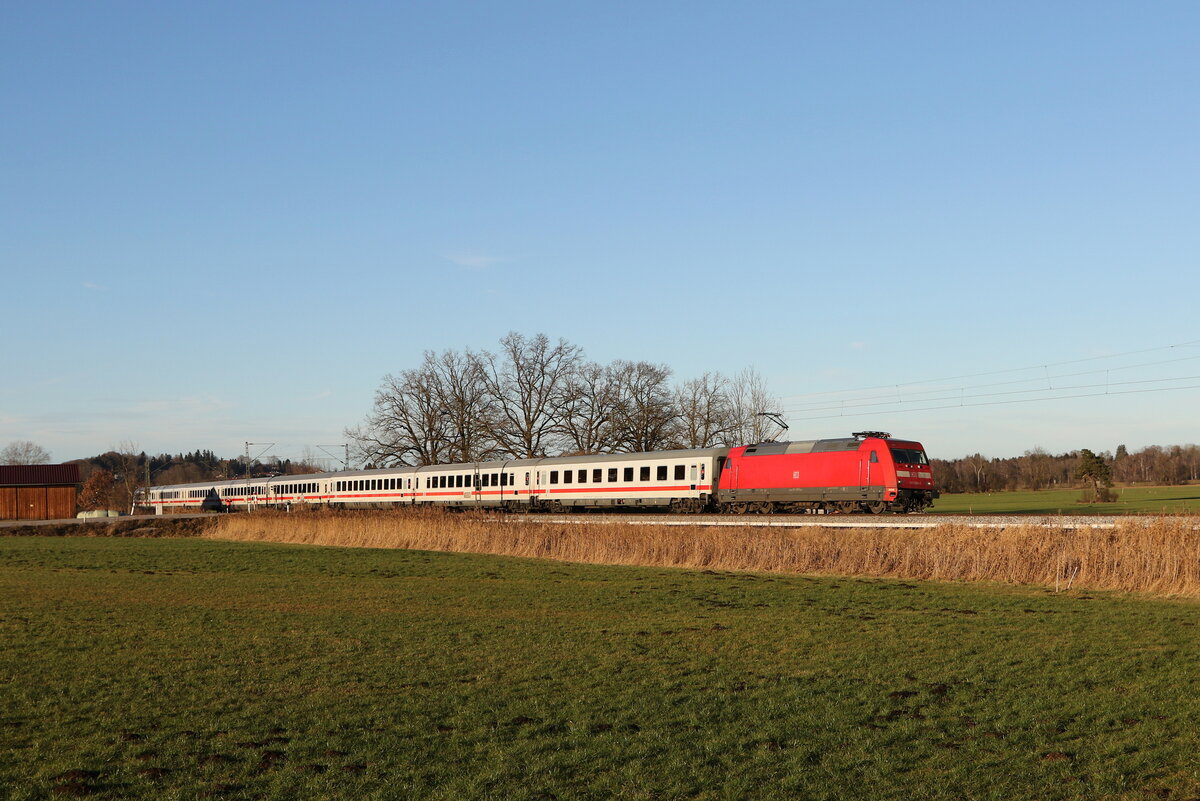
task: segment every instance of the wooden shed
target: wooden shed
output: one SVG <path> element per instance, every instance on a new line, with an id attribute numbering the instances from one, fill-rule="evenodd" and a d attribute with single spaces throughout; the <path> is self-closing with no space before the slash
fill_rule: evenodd
<path id="1" fill-rule="evenodd" d="M 79 464 L 58 464 L 54 465 L 16 465 L 0 466 L 0 519 L 32 520 L 73 518 L 76 513 L 78 486 L 80 482 Z"/>

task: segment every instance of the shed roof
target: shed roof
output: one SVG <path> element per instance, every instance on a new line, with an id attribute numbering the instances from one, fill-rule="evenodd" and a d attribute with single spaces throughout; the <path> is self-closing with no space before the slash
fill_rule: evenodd
<path id="1" fill-rule="evenodd" d="M 0 466 L 0 486 L 34 486 L 57 485 L 72 485 L 80 483 L 79 465 L 74 463 L 66 464 L 30 465 L 10 465 Z"/>

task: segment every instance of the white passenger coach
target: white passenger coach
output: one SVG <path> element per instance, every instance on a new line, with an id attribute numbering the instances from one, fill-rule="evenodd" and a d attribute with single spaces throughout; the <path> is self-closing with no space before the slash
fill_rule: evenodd
<path id="1" fill-rule="evenodd" d="M 384 508 L 398 505 L 497 508 L 508 510 L 660 506 L 682 511 L 700 511 L 708 505 L 728 448 L 665 451 L 640 454 L 589 455 L 340 472 L 152 487 L 140 495 L 138 506 L 153 508 L 156 513 L 201 510 L 243 511 L 258 508 L 291 508 L 300 504 L 345 508 Z"/>

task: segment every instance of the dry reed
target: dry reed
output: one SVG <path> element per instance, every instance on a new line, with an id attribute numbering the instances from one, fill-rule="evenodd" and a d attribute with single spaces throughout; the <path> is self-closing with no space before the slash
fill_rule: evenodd
<path id="1" fill-rule="evenodd" d="M 675 526 L 533 522 L 486 513 L 449 513 L 438 510 L 410 510 L 401 512 L 327 513 L 323 512 L 239 514 L 223 518 L 204 536 L 222 539 L 342 546 L 482 553 L 588 563 L 902 578 L 948 581 L 983 581 L 1152 593 L 1157 595 L 1200 596 L 1200 534 L 1191 518 L 1165 518 L 1118 523 L 1114 530 L 1052 529 L 1029 525 L 987 530 L 953 525 L 921 530 Z"/>

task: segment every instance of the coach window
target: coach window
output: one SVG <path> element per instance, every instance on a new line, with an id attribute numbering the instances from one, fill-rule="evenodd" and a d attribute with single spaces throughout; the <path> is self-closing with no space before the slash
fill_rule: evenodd
<path id="1" fill-rule="evenodd" d="M 556 471 L 550 471 L 550 477 L 549 484 L 559 484 L 559 471 L 555 470 Z"/>
<path id="2" fill-rule="evenodd" d="M 674 473 L 674 478 L 676 481 L 680 481 L 684 480 L 685 476 L 685 465 L 681 464 L 675 466 Z"/>
<path id="3" fill-rule="evenodd" d="M 650 465 L 640 466 L 639 473 L 639 481 L 649 481 L 651 474 L 651 469 Z"/>
<path id="4" fill-rule="evenodd" d="M 500 486 L 499 482 L 499 478 L 500 474 L 496 473 L 491 473 L 491 482 L 492 486 Z"/>
<path id="5" fill-rule="evenodd" d="M 592 470 L 592 483 L 601 483 L 603 476 L 603 469 L 597 468 Z"/>
<path id="6" fill-rule="evenodd" d="M 563 474 L 563 484 L 569 484 L 573 483 L 573 471 L 569 470 L 565 470 Z"/>
<path id="7" fill-rule="evenodd" d="M 481 482 L 481 487 L 490 487 L 490 474 L 484 473 L 480 474 Z"/>
<path id="8" fill-rule="evenodd" d="M 623 471 L 623 482 L 632 482 L 634 479 L 634 467 L 626 467 Z"/>
<path id="9" fill-rule="evenodd" d="M 618 481 L 618 468 L 608 468 L 607 481 L 611 483 L 614 483 Z"/>
<path id="10" fill-rule="evenodd" d="M 668 469 L 666 465 L 658 465 L 656 472 L 656 480 L 661 481 L 666 481 L 668 477 Z"/>
<path id="11" fill-rule="evenodd" d="M 577 479 L 578 483 L 585 483 L 587 480 L 587 469 L 580 469 L 578 472 L 578 477 Z"/>

